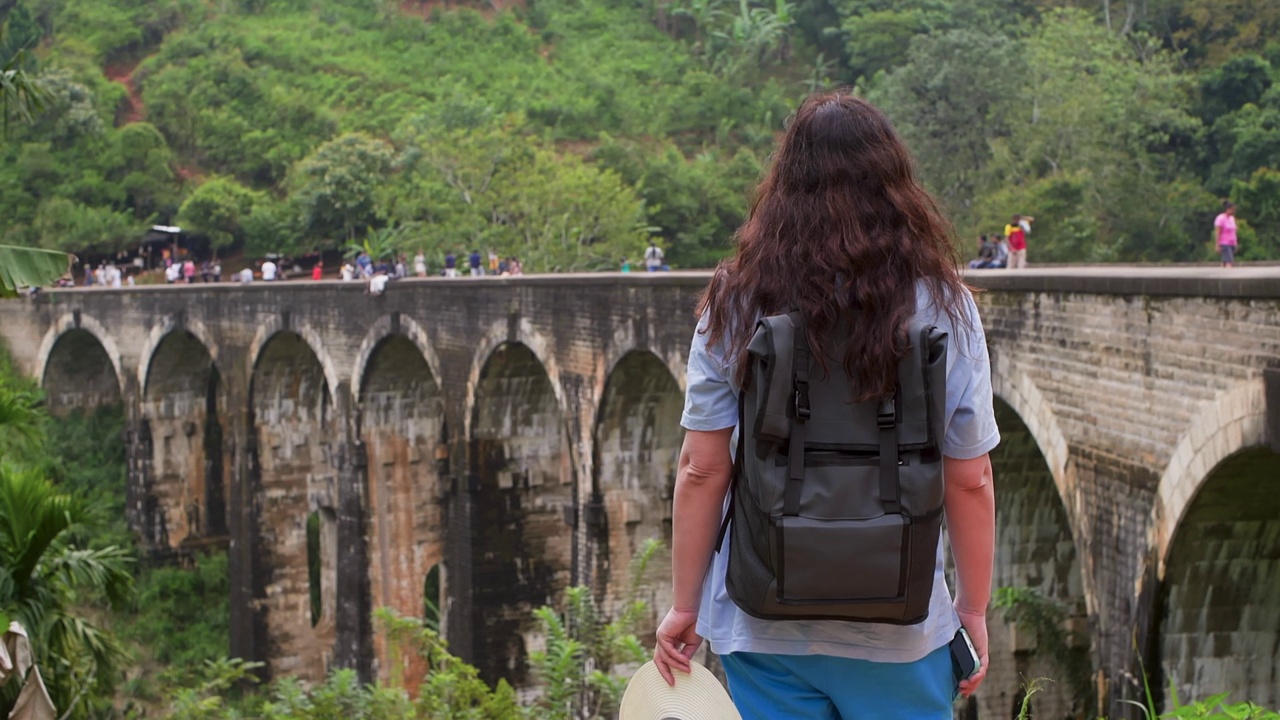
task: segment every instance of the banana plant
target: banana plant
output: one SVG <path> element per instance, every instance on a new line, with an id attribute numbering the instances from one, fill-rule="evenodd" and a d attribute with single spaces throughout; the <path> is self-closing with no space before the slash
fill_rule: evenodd
<path id="1" fill-rule="evenodd" d="M 38 288 L 49 284 L 68 273 L 73 256 L 64 252 L 35 248 L 0 245 L 0 298 L 17 296 L 19 289 L 26 288 Z"/>

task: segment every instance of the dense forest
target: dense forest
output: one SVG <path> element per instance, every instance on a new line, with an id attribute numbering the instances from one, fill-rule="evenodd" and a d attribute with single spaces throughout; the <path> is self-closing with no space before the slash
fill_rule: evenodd
<path id="1" fill-rule="evenodd" d="M 614 268 L 656 238 L 675 267 L 708 267 L 726 252 L 777 130 L 804 93 L 848 85 L 885 108 L 917 155 L 923 178 L 950 210 L 964 248 L 1017 213 L 1034 215 L 1032 262 L 1189 261 L 1209 258 L 1212 217 L 1228 197 L 1239 205 L 1241 259 L 1280 259 L 1280 40 L 1280 4 L 1267 0 L 503 0 L 0 0 L 0 63 L 17 62 L 46 89 L 45 103 L 29 123 L 7 115 L 0 151 L 0 243 L 62 249 L 90 256 L 132 249 L 152 223 L 181 225 L 198 255 L 306 254 L 364 243 L 387 252 L 424 250 L 434 259 L 451 250 L 482 248 L 520 257 L 532 271 Z"/>

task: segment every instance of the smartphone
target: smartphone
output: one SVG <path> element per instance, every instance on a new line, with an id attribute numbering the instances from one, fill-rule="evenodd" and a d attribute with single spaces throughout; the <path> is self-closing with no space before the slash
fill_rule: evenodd
<path id="1" fill-rule="evenodd" d="M 949 645 L 953 664 L 953 670 L 958 682 L 968 679 L 978 672 L 981 667 L 981 660 L 965 628 L 960 628 Z"/>

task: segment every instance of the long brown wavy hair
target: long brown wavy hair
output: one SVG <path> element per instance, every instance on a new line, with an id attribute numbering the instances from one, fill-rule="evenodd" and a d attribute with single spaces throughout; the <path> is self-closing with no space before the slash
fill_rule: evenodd
<path id="1" fill-rule="evenodd" d="M 862 401 L 887 397 L 895 391 L 897 363 L 909 349 L 907 326 L 916 309 L 916 283 L 923 280 L 935 306 L 946 311 L 957 328 L 967 323 L 961 306 L 964 286 L 959 274 L 950 225 L 935 201 L 916 179 L 911 157 L 887 117 L 877 107 L 846 92 L 818 93 L 806 99 L 786 125 L 744 223 L 736 233 L 736 254 L 720 264 L 699 303 L 698 315 L 708 314 L 707 330 L 711 346 L 724 340 L 727 360 L 737 363 L 737 380 L 742 383 L 748 363 L 743 362 L 758 317 L 797 309 L 806 317 L 810 344 L 817 351 L 835 331 L 851 333 L 843 365 Z M 826 370 L 825 353 L 815 352 Z"/>

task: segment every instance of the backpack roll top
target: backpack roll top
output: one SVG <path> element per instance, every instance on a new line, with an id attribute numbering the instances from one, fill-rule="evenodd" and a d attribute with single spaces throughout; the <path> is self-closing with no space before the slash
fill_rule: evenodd
<path id="1" fill-rule="evenodd" d="M 808 346 L 803 320 L 797 312 L 760 319 L 749 347 L 747 383 L 740 394 L 739 438 L 731 496 L 727 589 L 734 602 L 746 613 L 764 619 L 827 619 L 904 624 L 920 623 L 927 615 L 934 579 L 944 495 L 941 446 L 945 394 L 947 335 L 931 326 L 910 326 L 911 349 L 899 364 L 897 388 L 892 398 L 856 404 L 853 384 L 843 370 L 844 341 L 820 350 L 827 354 L 826 371 Z"/>

